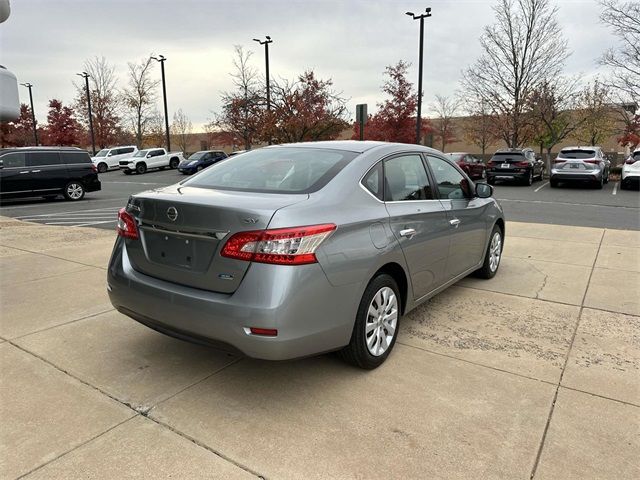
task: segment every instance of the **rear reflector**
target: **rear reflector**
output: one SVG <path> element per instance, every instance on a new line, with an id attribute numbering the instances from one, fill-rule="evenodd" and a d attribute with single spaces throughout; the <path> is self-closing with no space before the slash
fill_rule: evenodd
<path id="1" fill-rule="evenodd" d="M 254 327 L 250 327 L 250 333 L 254 335 L 271 336 L 277 336 L 277 329 L 271 329 Z"/>
<path id="2" fill-rule="evenodd" d="M 296 265 L 316 263 L 315 251 L 319 246 L 336 228 L 336 224 L 322 224 L 309 226 L 241 232 L 234 234 L 226 243 L 221 252 L 221 256 L 260 263 L 287 265 Z"/>
<path id="3" fill-rule="evenodd" d="M 127 212 L 125 208 L 121 208 L 118 213 L 118 220 L 116 230 L 118 235 L 125 238 L 134 239 L 138 239 L 138 232 L 135 220 L 133 216 Z"/>

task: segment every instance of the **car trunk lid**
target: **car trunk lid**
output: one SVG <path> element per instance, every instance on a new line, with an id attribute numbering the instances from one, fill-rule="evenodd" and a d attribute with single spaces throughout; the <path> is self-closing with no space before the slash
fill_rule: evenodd
<path id="1" fill-rule="evenodd" d="M 236 232 L 266 229 L 276 210 L 308 199 L 308 194 L 271 194 L 216 190 L 176 185 L 162 189 L 146 192 L 132 197 L 127 208 L 138 224 L 139 239 L 126 239 L 127 252 L 133 268 L 141 273 L 174 283 L 216 292 L 231 293 L 236 290 L 251 262 L 222 257 L 219 252 L 227 239 Z"/>

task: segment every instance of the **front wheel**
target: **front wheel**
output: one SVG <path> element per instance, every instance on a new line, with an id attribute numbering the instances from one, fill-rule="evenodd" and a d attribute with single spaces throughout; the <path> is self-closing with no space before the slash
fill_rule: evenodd
<path id="1" fill-rule="evenodd" d="M 171 158 L 169 165 L 171 169 L 175 169 L 177 168 L 179 164 L 179 160 L 177 158 L 173 158 L 172 160 Z"/>
<path id="2" fill-rule="evenodd" d="M 503 244 L 503 235 L 502 231 L 498 225 L 495 225 L 492 231 L 489 244 L 487 249 L 482 267 L 474 272 L 475 276 L 486 279 L 493 278 L 497 273 L 500 263 Z"/>
<path id="3" fill-rule="evenodd" d="M 389 355 L 393 348 L 397 337 L 399 320 L 401 313 L 401 303 L 398 286 L 394 279 L 389 274 L 379 274 L 371 280 L 364 293 L 358 309 L 350 343 L 341 351 L 341 355 L 345 361 L 364 369 L 373 369 L 381 365 Z"/>
<path id="4" fill-rule="evenodd" d="M 82 199 L 85 195 L 85 191 L 84 187 L 81 182 L 75 181 L 70 181 L 65 187 L 63 191 L 64 196 L 67 200 L 72 201 L 78 201 Z"/>
<path id="5" fill-rule="evenodd" d="M 97 167 L 97 169 L 99 173 L 103 173 L 107 172 L 108 168 L 107 164 L 104 162 L 100 162 Z"/>
<path id="6" fill-rule="evenodd" d="M 145 163 L 141 162 L 136 167 L 136 173 L 138 174 L 142 174 L 146 173 L 147 169 L 147 167 Z"/>
<path id="7" fill-rule="evenodd" d="M 525 180 L 525 185 L 530 186 L 533 184 L 534 179 L 533 170 L 530 170 Z"/>

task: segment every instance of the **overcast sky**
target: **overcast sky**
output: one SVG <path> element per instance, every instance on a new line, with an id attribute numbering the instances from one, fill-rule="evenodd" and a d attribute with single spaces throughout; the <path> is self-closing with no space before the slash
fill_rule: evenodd
<path id="1" fill-rule="evenodd" d="M 270 48 L 270 69 L 273 77 L 291 78 L 311 67 L 321 79 L 333 78 L 335 88 L 349 98 L 350 111 L 354 114 L 356 103 L 368 103 L 370 113 L 383 98 L 380 91 L 385 66 L 403 59 L 411 62 L 410 80 L 417 82 L 419 24 L 405 15 L 405 11 L 419 12 L 430 5 L 433 16 L 426 20 L 424 85 L 426 110 L 436 94 L 451 95 L 457 88 L 461 70 L 476 59 L 480 52 L 478 39 L 484 26 L 493 22 L 492 0 L 365 1 L 218 0 L 128 1 L 101 0 L 11 0 L 11 17 L 0 26 L 0 62 L 16 74 L 20 82 L 33 82 L 35 111 L 41 122 L 46 121 L 47 99 L 57 98 L 66 103 L 73 100 L 75 73 L 81 71 L 84 59 L 102 55 L 115 66 L 121 85 L 125 84 L 126 64 L 155 52 L 166 56 L 167 91 L 170 117 L 177 108 L 182 108 L 198 130 L 220 106 L 220 92 L 231 88 L 233 46 L 239 44 L 254 51 L 253 64 L 264 75 L 264 49 L 250 39 L 270 35 L 274 41 Z M 598 21 L 599 7 L 595 0 L 557 0 L 560 22 L 572 53 L 567 63 L 567 73 L 593 76 L 603 72 L 596 59 L 607 48 L 615 44 L 615 38 Z M 21 102 L 29 103 L 27 89 L 20 87 Z M 160 78 L 159 64 L 154 73 Z"/>

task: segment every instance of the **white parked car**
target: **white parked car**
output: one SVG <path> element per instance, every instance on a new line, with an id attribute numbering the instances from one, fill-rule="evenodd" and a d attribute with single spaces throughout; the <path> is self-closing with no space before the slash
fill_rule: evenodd
<path id="1" fill-rule="evenodd" d="M 640 185 L 640 148 L 637 148 L 625 162 L 622 167 L 621 177 L 621 181 L 620 185 L 621 189 L 626 189 L 632 186 L 633 184 Z"/>
<path id="2" fill-rule="evenodd" d="M 99 151 L 92 159 L 93 164 L 96 166 L 99 173 L 103 173 L 110 169 L 118 169 L 120 161 L 130 157 L 138 151 L 137 146 L 117 146 L 119 147 L 106 148 Z"/>
<path id="3" fill-rule="evenodd" d="M 149 169 L 157 168 L 162 169 L 167 168 L 176 169 L 180 162 L 184 160 L 183 152 L 168 152 L 163 148 L 154 148 L 148 149 L 140 150 L 129 158 L 119 162 L 120 169 L 126 174 L 130 174 L 134 172 L 141 174 L 145 173 Z"/>

